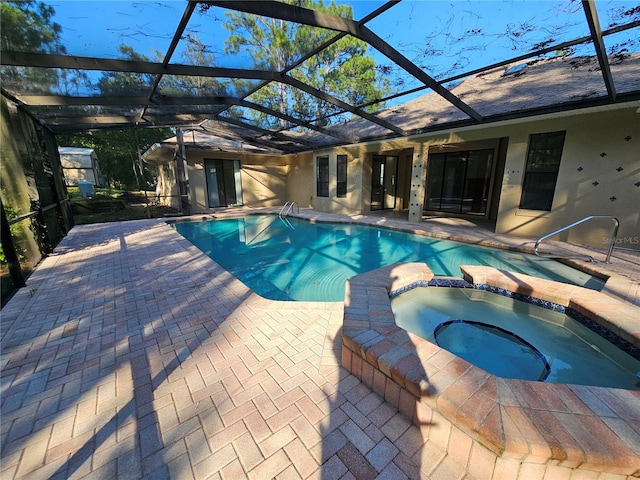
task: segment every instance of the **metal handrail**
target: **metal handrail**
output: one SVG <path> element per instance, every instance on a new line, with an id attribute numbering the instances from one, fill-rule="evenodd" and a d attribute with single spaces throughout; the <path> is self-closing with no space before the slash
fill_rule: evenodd
<path id="1" fill-rule="evenodd" d="M 297 213 L 299 213 L 299 206 L 297 202 L 295 201 L 287 201 L 283 206 L 280 211 L 279 214 L 280 218 L 286 218 L 286 216 L 290 213 L 293 208 L 294 204 L 297 208 Z"/>
<path id="2" fill-rule="evenodd" d="M 290 202 L 291 201 L 287 201 L 283 206 L 280 211 L 279 214 L 280 217 L 284 216 L 283 215 L 284 210 L 289 206 Z"/>
<path id="3" fill-rule="evenodd" d="M 595 215 L 586 217 L 569 225 L 556 230 L 538 239 L 535 244 L 534 251 L 537 256 L 545 258 L 588 258 L 588 261 L 595 262 L 594 258 L 589 255 L 584 254 L 582 255 L 563 255 L 541 254 L 538 250 L 540 244 L 545 240 L 559 233 L 563 232 L 588 221 L 595 219 L 607 218 L 614 221 L 613 235 L 610 239 L 610 243 L 607 255 L 605 261 L 608 265 L 614 247 L 616 242 L 620 222 L 616 217 L 603 215 Z"/>

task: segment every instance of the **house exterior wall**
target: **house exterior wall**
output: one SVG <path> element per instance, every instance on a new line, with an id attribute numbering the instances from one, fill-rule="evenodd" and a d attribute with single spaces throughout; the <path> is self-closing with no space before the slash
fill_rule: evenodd
<path id="1" fill-rule="evenodd" d="M 404 139 L 379 143 L 356 145 L 315 151 L 297 155 L 292 158 L 291 169 L 288 178 L 288 200 L 295 201 L 302 207 L 306 207 L 325 212 L 350 215 L 357 214 L 366 214 L 370 212 L 372 162 L 373 154 L 393 155 L 399 158 L 398 179 L 398 202 L 395 209 L 405 209 L 410 197 L 410 185 L 409 178 L 414 149 L 420 147 L 416 143 Z M 316 190 L 316 172 L 317 158 L 324 156 L 329 157 L 329 197 L 318 197 Z M 347 195 L 342 198 L 337 197 L 337 155 L 347 155 Z"/>
<path id="2" fill-rule="evenodd" d="M 504 164 L 499 163 L 494 175 L 486 218 L 496 219 L 496 232 L 531 237 L 539 237 L 590 215 L 611 215 L 621 220 L 617 245 L 640 249 L 640 169 L 640 126 L 639 101 L 630 105 L 563 113 L 509 123 L 505 122 L 459 129 L 404 139 L 323 150 L 297 156 L 288 179 L 288 198 L 316 210 L 344 214 L 370 214 L 371 161 L 373 154 L 399 155 L 401 163 L 404 156 L 411 155 L 412 163 L 397 180 L 409 190 L 409 195 L 397 193 L 403 200 L 396 209 L 408 209 L 409 220 L 418 221 L 422 217 L 428 156 L 430 150 L 446 147 L 463 150 L 490 143 L 503 152 Z M 519 209 L 530 135 L 564 130 L 566 134 L 551 212 Z M 606 247 L 614 222 L 604 219 L 591 222 L 556 239 L 602 247 Z M 324 155 L 329 155 L 330 177 L 329 197 L 317 197 L 315 190 L 315 158 Z M 335 198 L 335 155 L 348 153 L 348 195 L 346 199 Z"/>
<path id="3" fill-rule="evenodd" d="M 251 207 L 261 207 L 283 205 L 287 200 L 287 178 L 291 163 L 291 158 L 284 156 L 233 154 L 213 151 L 187 150 L 187 173 L 189 181 L 189 189 L 192 213 L 204 213 L 209 212 L 207 184 L 204 166 L 204 159 L 240 160 L 243 205 Z"/>
<path id="4" fill-rule="evenodd" d="M 509 144 L 501 192 L 496 232 L 525 236 L 538 237 L 591 215 L 611 215 L 620 219 L 620 227 L 618 245 L 640 249 L 640 208 L 640 117 L 636 105 L 631 107 L 551 119 L 514 126 L 508 129 Z M 523 210 L 519 207 L 529 139 L 530 134 L 566 130 L 565 140 L 551 212 Z M 562 240 L 606 248 L 611 231 L 612 221 L 597 220 L 569 232 L 569 235 L 553 237 Z"/>
<path id="5" fill-rule="evenodd" d="M 640 149 L 640 101 L 622 105 L 553 114 L 514 121 L 486 124 L 405 138 L 319 150 L 295 155 L 275 156 L 188 151 L 187 155 L 192 213 L 208 212 L 204 158 L 241 159 L 243 205 L 257 207 L 282 205 L 287 201 L 295 201 L 302 208 L 347 215 L 370 214 L 372 160 L 375 154 L 399 156 L 397 210 L 407 211 L 409 221 L 420 221 L 424 213 L 425 191 L 429 151 L 452 151 L 494 147 L 497 154 L 485 218 L 496 221 L 495 232 L 536 238 L 591 215 L 611 215 L 621 220 L 617 245 L 640 249 Z M 565 138 L 551 212 L 523 210 L 520 206 L 530 138 L 532 134 L 565 131 Z M 613 223 L 609 220 L 597 220 L 556 239 L 606 248 Z M 318 197 L 316 190 L 316 171 L 317 157 L 329 157 L 329 197 Z M 347 195 L 343 198 L 337 198 L 336 155 L 347 155 Z"/>
<path id="6" fill-rule="evenodd" d="M 291 171 L 288 178 L 288 196 L 290 201 L 295 201 L 302 207 L 308 207 L 319 211 L 348 214 L 360 213 L 362 206 L 363 187 L 362 183 L 363 169 L 359 148 L 338 148 L 334 149 L 323 150 L 297 155 L 293 161 Z M 318 197 L 316 190 L 316 173 L 317 157 L 327 156 L 329 160 L 329 197 Z M 347 190 L 346 197 L 337 197 L 337 155 L 347 155 Z"/>

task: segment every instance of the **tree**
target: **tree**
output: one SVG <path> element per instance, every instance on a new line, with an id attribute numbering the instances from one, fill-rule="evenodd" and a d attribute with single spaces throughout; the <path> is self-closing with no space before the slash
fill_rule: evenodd
<path id="1" fill-rule="evenodd" d="M 225 95 L 225 87 L 217 78 L 197 76 L 181 76 L 177 77 L 165 77 L 161 84 L 161 93 L 166 95 L 187 96 L 196 97 L 219 96 Z M 188 34 L 183 41 L 187 43 L 181 58 L 182 63 L 190 65 L 207 66 L 213 66 L 215 61 L 215 54 L 209 50 L 205 44 L 200 41 L 197 34 Z"/>
<path id="2" fill-rule="evenodd" d="M 138 159 L 138 147 L 142 153 L 154 144 L 171 136 L 171 130 L 167 128 L 157 129 L 137 129 L 130 128 L 119 130 L 103 130 L 58 136 L 58 145 L 77 147 L 92 148 L 96 151 L 101 171 L 105 174 L 110 187 L 120 189 L 145 189 L 155 181 L 152 174 L 146 169 L 141 178 Z"/>
<path id="3" fill-rule="evenodd" d="M 333 31 L 240 12 L 228 12 L 224 26 L 230 33 L 226 43 L 226 52 L 232 54 L 245 53 L 252 58 L 254 68 L 272 70 L 281 72 L 320 45 L 336 35 Z M 318 89 L 326 92 L 352 105 L 360 105 L 382 98 L 388 91 L 388 82 L 376 74 L 374 58 L 367 56 L 367 43 L 350 36 L 346 36 L 318 53 L 291 71 L 290 75 Z M 330 115 L 340 110 L 336 106 L 285 84 L 273 82 L 251 95 L 251 100 L 277 111 L 306 120 L 319 120 L 323 124 L 331 123 Z M 333 1 L 326 6 L 322 0 L 287 0 L 303 7 L 347 18 L 353 18 L 352 6 L 336 5 Z M 272 117 L 256 111 L 254 119 L 264 127 L 276 126 Z M 287 122 L 279 120 L 279 127 L 288 127 Z M 201 9 L 206 11 L 210 5 L 202 4 Z M 379 104 L 377 108 L 369 107 L 369 112 L 383 107 Z"/>
<path id="4" fill-rule="evenodd" d="M 1 41 L 2 50 L 48 53 L 65 53 L 65 48 L 61 42 L 61 26 L 51 20 L 55 12 L 52 7 L 33 0 L 8 0 L 0 3 Z"/>
<path id="5" fill-rule="evenodd" d="M 154 79 L 154 75 L 129 72 L 104 72 L 96 84 L 102 95 L 111 95 L 115 96 L 122 95 L 147 95 L 149 92 Z M 136 52 L 132 47 L 122 44 L 118 48 L 124 59 L 134 61 L 148 61 L 147 57 Z"/>
<path id="6" fill-rule="evenodd" d="M 67 53 L 61 41 L 61 26 L 52 20 L 55 11 L 52 7 L 33 0 L 8 0 L 0 3 L 0 46 L 3 51 L 17 51 L 39 53 Z M 58 82 L 57 71 L 50 69 L 40 69 L 25 67 L 4 66 L 3 71 L 3 83 L 5 87 L 12 88 L 33 93 L 48 93 Z"/>

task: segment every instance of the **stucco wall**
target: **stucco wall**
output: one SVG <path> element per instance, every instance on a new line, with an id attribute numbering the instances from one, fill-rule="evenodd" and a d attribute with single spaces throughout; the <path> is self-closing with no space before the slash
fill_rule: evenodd
<path id="1" fill-rule="evenodd" d="M 400 162 L 407 163 L 399 171 L 398 183 L 400 187 L 398 208 L 409 209 L 408 217 L 415 222 L 422 216 L 428 151 L 436 149 L 463 150 L 490 143 L 506 151 L 503 172 L 501 163 L 493 180 L 491 203 L 488 208 L 491 218 L 496 219 L 496 232 L 536 238 L 590 215 L 615 215 L 621 222 L 618 245 L 640 249 L 640 243 L 640 142 L 640 101 L 625 105 L 560 113 L 509 122 L 482 125 L 400 139 L 369 143 L 286 156 L 257 156 L 191 151 L 187 152 L 191 199 L 194 213 L 208 211 L 206 185 L 203 164 L 204 158 L 241 159 L 243 203 L 248 206 L 279 206 L 288 200 L 297 202 L 300 207 L 341 214 L 366 214 L 370 212 L 371 163 L 373 154 L 398 155 Z M 566 135 L 553 205 L 551 212 L 523 210 L 519 208 L 529 140 L 531 134 L 564 131 Z M 606 247 L 612 223 L 600 220 L 559 239 L 585 244 Z M 316 197 L 316 158 L 323 155 L 329 156 L 330 181 L 328 197 Z M 346 198 L 336 198 L 336 157 L 339 153 L 347 155 L 348 182 Z"/>
<path id="2" fill-rule="evenodd" d="M 359 150 L 355 148 L 337 148 L 296 155 L 292 162 L 292 167 L 288 177 L 288 199 L 296 202 L 302 207 L 312 208 L 319 211 L 334 213 L 349 214 L 360 213 L 362 201 L 362 164 L 359 154 Z M 329 156 L 329 197 L 318 197 L 316 193 L 316 159 L 322 156 Z M 347 155 L 347 197 L 337 198 L 337 155 Z"/>
<path id="3" fill-rule="evenodd" d="M 288 197 L 303 206 L 308 205 L 317 210 L 335 213 L 369 213 L 372 154 L 401 155 L 413 150 L 413 169 L 404 173 L 411 175 L 409 202 L 410 219 L 418 218 L 422 210 L 424 183 L 429 148 L 464 149 L 492 140 L 497 148 L 501 137 L 506 148 L 504 171 L 493 179 L 493 200 L 500 203 L 491 208 L 492 217 L 496 218 L 496 232 L 537 238 L 556 229 L 590 215 L 614 215 L 621 221 L 618 245 L 640 249 L 640 182 L 640 114 L 636 113 L 640 101 L 630 105 L 563 113 L 514 122 L 506 122 L 458 129 L 454 132 L 441 132 L 404 139 L 320 151 L 298 156 L 294 162 L 289 178 Z M 523 210 L 519 208 L 530 134 L 566 131 L 565 143 L 551 212 Z M 597 246 L 605 246 L 611 231 L 612 221 L 600 220 L 574 230 L 567 236 L 557 238 Z M 328 198 L 315 197 L 315 157 L 328 154 L 330 161 L 330 194 Z M 335 155 L 348 153 L 348 199 L 335 199 Z"/>
<path id="4" fill-rule="evenodd" d="M 527 236 L 538 237 L 590 215 L 614 215 L 620 220 L 619 244 L 633 248 L 640 248 L 639 242 L 640 168 L 640 114 L 636 113 L 637 105 L 629 108 L 592 113 L 588 115 L 575 115 L 524 124 L 507 128 L 509 144 L 501 194 L 496 232 Z M 529 138 L 530 134 L 566 130 L 566 135 L 554 198 L 551 212 L 523 210 L 519 208 Z M 574 231 L 567 237 L 556 237 L 579 243 L 605 247 L 611 231 L 612 222 L 599 220 Z"/>
<path id="5" fill-rule="evenodd" d="M 187 150 L 187 172 L 189 179 L 192 213 L 204 213 L 209 211 L 207 187 L 204 165 L 204 159 L 240 160 L 243 205 L 253 207 L 275 206 L 284 204 L 287 199 L 287 177 L 292 159 L 288 156 L 247 155 Z"/>
<path id="6" fill-rule="evenodd" d="M 311 208 L 313 204 L 313 199 L 315 195 L 315 172 L 314 155 L 310 153 L 306 153 L 292 157 L 291 162 L 291 167 L 287 181 L 287 200 L 296 202 L 302 208 Z"/>

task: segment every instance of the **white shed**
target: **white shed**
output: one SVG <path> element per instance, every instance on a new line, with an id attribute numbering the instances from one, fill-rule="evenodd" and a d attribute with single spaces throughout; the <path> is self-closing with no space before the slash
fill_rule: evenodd
<path id="1" fill-rule="evenodd" d="M 94 150 L 90 148 L 68 147 L 58 147 L 61 162 L 63 169 L 66 186 L 76 186 L 81 182 L 89 182 L 97 187 L 103 184 L 103 176 L 99 168 L 97 156 Z"/>

